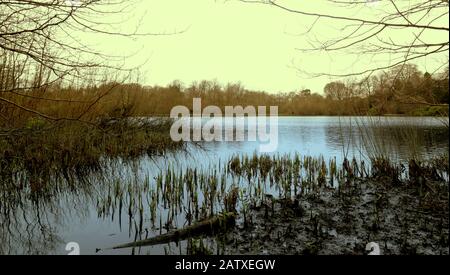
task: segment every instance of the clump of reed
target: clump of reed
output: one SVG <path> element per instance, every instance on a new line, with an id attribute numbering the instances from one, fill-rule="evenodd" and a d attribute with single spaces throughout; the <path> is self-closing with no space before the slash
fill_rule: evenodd
<path id="1" fill-rule="evenodd" d="M 426 152 L 427 148 L 424 144 L 431 144 L 436 137 L 440 137 L 446 129 L 442 129 L 442 127 L 433 127 L 422 121 L 422 124 L 415 120 L 405 117 L 400 117 L 392 118 L 363 116 L 365 117 L 356 117 L 351 124 L 351 128 L 355 128 L 355 133 L 352 134 L 351 139 L 359 148 L 362 155 L 371 160 L 381 159 L 390 160 L 397 162 L 403 160 L 407 161 L 413 159 L 417 161 L 423 161 L 430 152 Z M 435 124 L 441 126 L 440 120 L 446 120 L 440 116 L 439 118 L 428 118 L 434 120 Z M 397 153 L 402 151 L 402 156 Z"/>
<path id="2" fill-rule="evenodd" d="M 431 143 L 435 135 L 439 135 L 441 130 L 437 128 L 429 128 L 425 130 L 424 126 L 417 123 L 406 118 L 398 118 L 392 121 L 386 120 L 382 117 L 356 117 L 355 122 L 357 135 L 360 139 L 359 149 L 362 155 L 370 161 L 372 169 L 372 176 L 378 178 L 390 178 L 392 183 L 399 183 L 407 178 L 412 182 L 420 181 L 425 177 L 432 180 L 444 180 L 448 181 L 448 155 L 437 156 L 430 159 L 426 159 L 427 153 L 423 144 Z M 398 155 L 394 152 L 407 152 L 403 155 Z M 446 120 L 442 118 L 433 118 L 439 120 Z"/>
<path id="3" fill-rule="evenodd" d="M 148 229 L 153 229 L 161 234 L 174 228 L 208 219 L 221 213 L 238 212 L 244 228 L 251 226 L 253 215 L 250 214 L 252 209 L 263 207 L 269 212 L 277 202 L 293 206 L 293 210 L 303 197 L 316 196 L 321 192 L 331 188 L 337 189 L 340 198 L 346 200 L 345 192 L 356 191 L 361 180 L 369 180 L 375 184 L 385 185 L 390 183 L 403 184 L 412 188 L 419 188 L 408 169 L 402 169 L 394 162 L 366 162 L 346 158 L 340 163 L 334 158 L 327 160 L 322 156 L 314 157 L 297 154 L 273 155 L 234 155 L 224 162 L 212 163 L 205 167 L 177 167 L 169 166 L 164 168 L 155 175 L 147 176 L 141 181 L 131 180 L 111 185 L 106 197 L 98 200 L 97 207 L 100 216 L 106 217 L 111 215 L 125 213 L 129 216 L 129 230 L 138 236 L 149 234 Z M 423 186 L 429 181 L 438 180 L 448 182 L 448 164 L 436 167 L 434 164 L 443 160 L 443 159 L 417 163 L 424 179 Z M 202 251 L 200 244 L 195 243 L 193 254 L 198 247 Z M 431 178 L 429 170 L 440 177 Z"/>
<path id="4" fill-rule="evenodd" d="M 94 173 L 99 173 L 105 170 L 108 162 L 113 160 L 130 161 L 145 155 L 151 156 L 162 154 L 167 151 L 183 148 L 183 143 L 173 142 L 169 135 L 170 121 L 166 119 L 150 120 L 135 120 L 128 118 L 111 121 L 100 126 L 76 121 L 52 123 L 34 117 L 25 128 L 18 129 L 7 135 L 0 137 L 0 185 L 3 190 L 8 189 L 22 190 L 29 189 L 32 194 L 45 193 L 48 188 L 54 188 L 59 179 L 69 184 L 72 188 L 76 188 L 75 183 L 83 180 Z"/>

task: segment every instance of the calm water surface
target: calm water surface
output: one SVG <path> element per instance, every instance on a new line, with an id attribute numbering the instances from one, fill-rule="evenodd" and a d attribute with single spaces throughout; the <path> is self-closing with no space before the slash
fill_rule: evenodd
<path id="1" fill-rule="evenodd" d="M 95 249 L 108 247 L 159 234 L 161 229 L 151 227 L 147 200 L 143 199 L 143 227 L 147 229 L 142 235 L 136 236 L 136 227 L 140 220 L 130 217 L 125 201 L 121 212 L 117 205 L 105 211 L 102 207 L 105 198 L 113 191 L 112 184 L 134 186 L 154 184 L 154 176 L 169 166 L 179 170 L 185 167 L 204 167 L 226 161 L 234 154 L 252 154 L 258 151 L 259 142 L 215 142 L 203 143 L 199 146 L 189 145 L 187 152 L 172 154 L 168 156 L 150 159 L 145 158 L 131 166 L 118 164 L 113 168 L 109 179 L 99 178 L 97 184 L 80 188 L 72 192 L 66 192 L 55 198 L 51 198 L 33 205 L 24 197 L 22 206 L 2 211 L 13 211 L 15 220 L 6 218 L 4 213 L 0 214 L 0 253 L 7 254 L 68 254 L 65 248 L 67 242 L 77 242 L 80 246 L 82 254 L 96 254 Z M 299 153 L 300 155 L 323 156 L 327 159 L 332 158 L 342 161 L 345 155 L 359 159 L 366 159 L 371 153 L 372 143 L 382 144 L 380 151 L 387 152 L 393 159 L 406 160 L 413 154 L 428 157 L 447 152 L 449 148 L 448 135 L 448 119 L 401 117 L 372 118 L 368 119 L 353 117 L 280 117 L 278 128 L 278 149 L 271 154 Z M 102 251 L 98 254 L 174 254 L 183 253 L 185 243 L 178 247 L 174 244 L 142 248 L 134 251 L 130 249 Z M 159 206 L 159 214 L 163 216 L 167 211 Z M 362 130 L 361 126 L 369 126 L 366 130 Z M 180 218 L 178 226 L 184 226 Z M 137 179 L 130 175 L 140 175 Z M 231 123 L 227 118 L 224 123 Z"/>

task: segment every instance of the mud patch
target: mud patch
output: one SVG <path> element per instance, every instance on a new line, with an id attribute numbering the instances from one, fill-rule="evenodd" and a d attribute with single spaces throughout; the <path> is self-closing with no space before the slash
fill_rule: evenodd
<path id="1" fill-rule="evenodd" d="M 309 194 L 286 199 L 276 199 L 268 197 L 258 205 L 254 205 L 246 215 L 245 222 L 241 216 L 235 229 L 226 235 L 225 254 L 325 254 L 329 255 L 342 254 L 359 255 L 366 254 L 365 247 L 368 242 L 378 242 L 382 255 L 398 254 L 404 255 L 419 254 L 449 254 L 449 197 L 448 184 L 444 182 L 429 182 L 424 186 L 409 182 L 393 184 L 387 179 L 378 179 L 366 179 L 349 181 L 336 189 L 323 187 Z"/>

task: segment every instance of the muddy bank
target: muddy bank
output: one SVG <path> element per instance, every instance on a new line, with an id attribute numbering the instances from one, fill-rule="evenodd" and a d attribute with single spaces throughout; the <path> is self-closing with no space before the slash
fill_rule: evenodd
<path id="1" fill-rule="evenodd" d="M 389 179 L 372 179 L 356 180 L 343 184 L 340 188 L 334 189 L 325 187 L 307 195 L 298 196 L 293 199 L 275 199 L 269 196 L 259 205 L 254 206 L 246 213 L 245 222 L 241 216 L 235 229 L 225 236 L 226 241 L 225 248 L 226 254 L 346 254 L 355 255 L 368 254 L 365 250 L 366 244 L 370 242 L 377 242 L 383 255 L 398 254 L 402 255 L 421 254 L 449 254 L 449 200 L 448 183 L 435 181 L 423 183 L 406 182 L 393 184 Z"/>

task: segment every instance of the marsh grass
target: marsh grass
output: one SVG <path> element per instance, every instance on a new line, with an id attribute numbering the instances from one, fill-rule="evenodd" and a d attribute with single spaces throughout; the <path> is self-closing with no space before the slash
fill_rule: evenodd
<path id="1" fill-rule="evenodd" d="M 328 189 L 337 189 L 339 195 L 341 187 L 347 190 L 350 186 L 357 191 L 360 180 L 374 180 L 389 185 L 404 184 L 418 190 L 424 186 L 421 182 L 417 181 L 418 174 L 413 174 L 398 163 L 379 159 L 371 163 L 345 158 L 342 163 L 337 163 L 336 158 L 326 159 L 321 156 L 315 157 L 296 154 L 274 155 L 233 155 L 227 162 L 211 164 L 207 167 L 198 168 L 192 167 L 178 169 L 171 167 L 164 168 L 155 176 L 148 176 L 143 181 L 117 184 L 107 197 L 99 200 L 97 204 L 100 217 L 123 212 L 128 210 L 130 230 L 141 236 L 148 235 L 147 229 L 152 229 L 155 235 L 213 217 L 223 212 L 236 211 L 244 228 L 251 227 L 253 217 L 250 213 L 254 209 L 265 208 L 268 216 L 273 212 L 274 203 L 278 202 L 295 207 L 297 201 L 307 197 L 314 197 Z M 419 162 L 416 170 L 426 182 L 434 180 L 448 182 L 448 159 L 442 158 Z M 196 249 L 190 243 L 190 248 Z"/>
<path id="2" fill-rule="evenodd" d="M 94 203 L 98 218 L 117 222 L 120 228 L 127 231 L 130 240 L 141 240 L 201 221 L 224 212 L 236 211 L 239 215 L 238 227 L 251 228 L 254 223 L 252 211 L 256 209 L 266 209 L 268 219 L 274 214 L 274 205 L 280 203 L 296 211 L 303 211 L 296 208 L 299 201 L 317 197 L 326 190 L 337 189 L 338 199 L 346 200 L 345 192 L 349 190 L 358 190 L 360 180 L 368 179 L 387 184 L 403 184 L 412 188 L 425 200 L 431 194 L 427 186 L 427 181 L 436 179 L 448 182 L 448 156 L 417 163 L 419 174 L 412 174 L 393 162 L 384 163 L 366 163 L 352 159 L 346 159 L 341 163 L 334 158 L 326 159 L 321 156 L 316 157 L 297 154 L 271 155 L 233 155 L 226 161 L 220 161 L 201 167 L 189 167 L 167 166 L 158 172 L 154 171 L 149 174 L 138 174 L 138 169 L 129 164 L 127 173 L 123 173 L 113 167 L 103 173 L 93 173 L 97 176 L 83 182 L 76 183 L 73 187 L 62 185 L 50 185 L 45 191 L 54 196 L 47 200 L 38 199 L 30 205 L 40 205 L 39 210 L 32 207 L 27 211 L 38 211 L 37 216 L 45 217 L 47 212 L 55 211 L 59 213 L 60 206 L 52 206 L 62 194 L 76 194 L 76 198 L 86 197 L 85 203 L 81 200 L 80 205 Z M 16 210 L 27 204 L 24 200 L 24 195 L 29 192 L 16 191 L 17 185 L 7 191 L 2 188 L 1 218 L 14 224 Z M 205 239 L 202 245 L 198 239 L 189 240 L 182 247 L 191 249 L 185 253 L 197 254 L 219 252 L 223 242 L 231 242 L 215 236 L 213 240 Z M 126 163 L 118 162 L 117 166 L 122 166 Z M 50 251 L 52 241 L 48 240 Z M 179 253 L 173 250 L 166 253 Z M 416 180 L 422 176 L 425 180 Z M 397 171 L 390 174 L 386 171 Z M 133 253 L 141 253 L 137 249 Z"/>
<path id="3" fill-rule="evenodd" d="M 361 142 L 360 146 L 361 150 L 365 155 L 369 159 L 373 160 L 380 159 L 385 159 L 397 156 L 392 156 L 392 152 L 396 152 L 393 149 L 393 145 L 387 137 L 391 134 L 389 127 L 385 127 L 382 117 L 364 117 L 354 121 L 361 138 Z"/>
<path id="4" fill-rule="evenodd" d="M 415 121 L 411 121 L 406 118 L 398 118 L 397 122 L 390 121 L 388 117 L 357 117 L 355 120 L 355 128 L 357 132 L 357 136 L 360 141 L 358 147 L 361 153 L 366 159 L 371 160 L 383 159 L 397 162 L 402 159 L 407 161 L 412 159 L 418 161 L 424 160 L 427 155 L 429 155 L 424 144 L 432 144 L 435 136 L 440 134 L 441 128 L 427 128 L 426 125 L 420 125 Z M 440 121 L 443 118 L 432 118 Z M 403 155 L 398 155 L 398 152 L 403 152 Z"/>
<path id="5" fill-rule="evenodd" d="M 33 194 L 43 193 L 60 179 L 67 183 L 70 187 L 76 188 L 75 183 L 82 181 L 94 173 L 100 173 L 105 170 L 106 162 L 112 160 L 131 161 L 145 155 L 152 156 L 162 154 L 167 151 L 183 148 L 183 144 L 173 142 L 169 135 L 170 121 L 165 119 L 151 120 L 135 120 L 125 119 L 112 121 L 100 126 L 71 121 L 52 124 L 40 119 L 34 119 L 29 122 L 27 127 L 19 129 L 8 135 L 0 137 L 0 172 L 1 178 L 0 183 L 3 190 L 14 189 L 18 190 L 29 189 Z"/>

